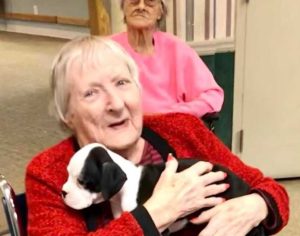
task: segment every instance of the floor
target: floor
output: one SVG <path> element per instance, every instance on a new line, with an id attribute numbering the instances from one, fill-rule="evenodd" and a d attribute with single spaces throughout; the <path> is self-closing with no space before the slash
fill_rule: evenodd
<path id="1" fill-rule="evenodd" d="M 0 116 L 0 173 L 5 175 L 8 180 L 12 183 L 17 193 L 24 191 L 24 172 L 26 165 L 35 154 L 66 136 L 58 127 L 56 121 L 48 115 L 47 107 L 49 96 L 49 74 L 51 63 L 55 54 L 66 40 L 43 37 L 25 35 L 3 32 L 0 31 Z M 291 202 L 291 215 L 289 225 L 281 232 L 277 235 L 284 236 L 291 236 L 300 235 L 300 179 L 288 180 L 280 181 L 286 188 L 289 194 Z M 0 231 L 6 228 L 3 212 L 0 206 Z"/>

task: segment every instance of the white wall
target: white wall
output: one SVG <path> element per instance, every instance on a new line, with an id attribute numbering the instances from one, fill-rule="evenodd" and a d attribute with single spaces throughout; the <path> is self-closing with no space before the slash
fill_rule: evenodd
<path id="1" fill-rule="evenodd" d="M 167 30 L 171 33 L 175 33 L 184 40 L 187 40 L 190 45 L 201 55 L 213 54 L 216 52 L 234 51 L 234 41 L 233 37 L 234 33 L 234 16 L 235 0 L 218 0 L 215 7 L 214 0 L 209 0 L 209 5 L 207 0 L 166 0 L 169 10 L 166 23 Z M 3 0 L 6 12 L 32 14 L 37 13 L 41 15 L 68 17 L 82 19 L 88 19 L 88 0 Z M 5 22 L 7 24 L 0 24 L 0 29 L 12 32 L 16 32 L 49 36 L 67 38 L 72 38 L 78 35 L 89 34 L 89 28 L 83 27 L 20 21 L 14 21 L 10 20 Z M 107 8 L 111 15 L 112 21 L 112 32 L 115 33 L 125 30 L 125 26 L 123 22 L 123 14 L 120 9 L 119 0 L 103 0 Z M 232 23 L 230 36 L 225 34 L 225 24 L 218 24 L 214 21 L 225 22 L 228 20 L 227 14 L 229 1 L 231 4 L 231 13 Z M 187 38 L 185 33 L 187 28 L 193 31 L 188 34 L 193 36 Z M 209 27 L 209 35 L 205 37 L 204 27 Z M 210 18 L 205 20 L 205 11 L 209 11 Z M 190 20 L 185 16 L 192 14 L 193 22 L 189 22 Z M 174 24 L 173 17 L 175 13 L 177 18 L 177 24 Z M 186 3 L 188 9 L 194 12 L 186 12 Z M 173 11 L 176 5 L 177 11 Z M 194 26 L 190 29 L 189 24 Z"/>
<path id="2" fill-rule="evenodd" d="M 85 19 L 88 18 L 88 13 L 87 0 L 4 0 L 6 12 L 26 13 L 31 14 L 35 13 L 33 7 L 37 6 L 39 14 L 44 15 L 64 16 L 68 17 L 81 18 Z"/>
<path id="3" fill-rule="evenodd" d="M 51 16 L 58 16 L 82 19 L 88 19 L 88 9 L 87 0 L 52 0 L 48 1 L 44 0 L 3 0 L 4 4 L 5 12 L 19 13 L 44 15 Z M 15 32 L 48 36 L 58 37 L 65 38 L 72 38 L 79 35 L 89 34 L 89 29 L 86 27 L 73 26 L 42 23 L 21 21 L 9 20 L 3 21 L 2 19 L 2 24 L 0 20 L 0 30 L 5 30 L 11 32 Z"/>

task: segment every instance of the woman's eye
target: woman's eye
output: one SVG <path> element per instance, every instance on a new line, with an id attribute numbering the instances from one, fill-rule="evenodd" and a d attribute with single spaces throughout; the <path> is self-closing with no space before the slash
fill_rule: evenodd
<path id="1" fill-rule="evenodd" d="M 117 86 L 122 86 L 127 84 L 131 82 L 130 81 L 125 79 L 124 79 L 117 81 Z"/>
<path id="2" fill-rule="evenodd" d="M 89 97 L 94 95 L 96 91 L 94 90 L 89 90 L 84 93 L 84 97 Z"/>

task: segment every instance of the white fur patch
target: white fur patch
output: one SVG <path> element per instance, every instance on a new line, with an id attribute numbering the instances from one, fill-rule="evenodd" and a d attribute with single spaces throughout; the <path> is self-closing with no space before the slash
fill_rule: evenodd
<path id="1" fill-rule="evenodd" d="M 119 165 L 126 175 L 127 179 L 122 188 L 115 196 L 110 199 L 112 209 L 114 217 L 118 217 L 123 211 L 130 211 L 136 208 L 137 204 L 136 202 L 140 177 L 142 168 L 140 167 L 136 167 L 133 163 L 129 161 L 117 154 L 108 149 L 104 146 L 98 143 L 89 144 L 77 151 L 71 159 L 67 168 L 69 176 L 67 181 L 63 186 L 62 190 L 67 193 L 64 199 L 65 203 L 72 208 L 77 209 L 82 209 L 87 207 L 93 204 L 102 202 L 103 198 L 101 193 L 92 193 L 81 186 L 77 181 L 85 162 L 87 157 L 93 148 L 100 147 L 104 148 L 108 153 L 114 162 Z"/>
<path id="2" fill-rule="evenodd" d="M 102 145 L 97 143 L 93 143 L 82 148 L 77 152 L 74 155 L 71 159 L 67 169 L 69 176 L 67 181 L 63 186 L 62 190 L 66 192 L 66 195 L 64 199 L 65 203 L 72 208 L 77 209 L 82 209 L 88 207 L 93 204 L 103 202 L 103 198 L 101 193 L 93 193 L 83 188 L 77 181 L 82 169 L 83 169 L 86 159 L 93 148 L 100 147 L 104 148 L 108 153 L 113 161 L 118 165 L 127 176 L 127 180 L 119 192 L 109 199 L 111 206 L 114 218 L 118 218 L 125 210 L 129 212 L 133 210 L 137 207 L 137 197 L 139 189 L 139 184 L 143 167 L 135 165 L 121 156 L 113 152 Z M 183 219 L 172 224 L 169 228 L 171 232 L 175 232 L 183 228 L 187 224 L 187 220 Z"/>

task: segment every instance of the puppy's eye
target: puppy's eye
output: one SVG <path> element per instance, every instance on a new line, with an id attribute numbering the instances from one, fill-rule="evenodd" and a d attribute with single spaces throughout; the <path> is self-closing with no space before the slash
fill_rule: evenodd
<path id="1" fill-rule="evenodd" d="M 85 181 L 81 179 L 77 179 L 78 186 L 79 185 L 82 189 L 82 187 L 89 190 L 93 190 L 93 188 L 94 184 L 90 181 Z"/>
<path id="2" fill-rule="evenodd" d="M 85 188 L 89 190 L 90 191 L 94 192 L 95 191 L 95 187 L 94 183 L 90 182 L 87 182 Z"/>
<path id="3" fill-rule="evenodd" d="M 77 179 L 78 184 L 82 186 L 84 185 L 84 181 L 80 179 Z"/>

